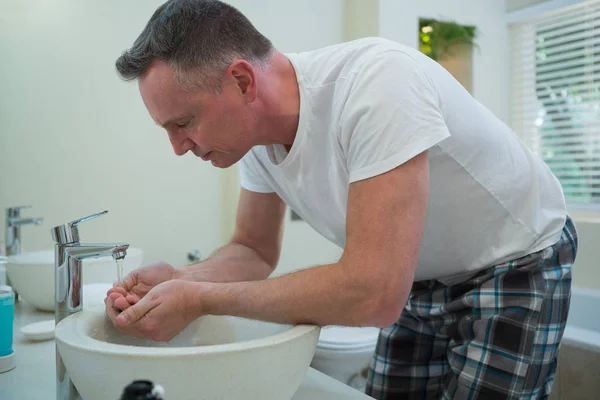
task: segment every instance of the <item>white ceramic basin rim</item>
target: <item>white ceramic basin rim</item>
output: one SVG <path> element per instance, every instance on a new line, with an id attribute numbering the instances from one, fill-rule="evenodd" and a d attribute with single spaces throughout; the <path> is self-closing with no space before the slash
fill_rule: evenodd
<path id="1" fill-rule="evenodd" d="M 284 325 L 233 317 L 227 317 L 206 315 L 193 322 L 175 338 L 170 343 L 154 342 L 149 340 L 139 339 L 119 333 L 105 316 L 103 307 L 93 307 L 74 314 L 66 318 L 57 325 L 55 332 L 56 339 L 73 347 L 90 352 L 107 353 L 114 355 L 134 355 L 138 357 L 149 356 L 153 358 L 206 355 L 217 355 L 221 353 L 245 352 L 249 350 L 281 345 L 308 334 L 313 334 L 320 331 L 319 326 L 305 324 L 293 325 Z M 259 326 L 268 328 L 261 330 L 269 332 L 258 337 L 253 336 L 251 331 L 246 339 L 236 340 L 236 334 L 245 327 Z M 219 325 L 226 328 L 223 324 L 230 324 L 229 332 L 222 330 L 211 334 L 206 331 L 207 337 L 201 334 L 203 326 L 212 326 Z M 103 341 L 98 337 L 104 334 Z M 216 344 L 209 343 L 216 341 Z"/>
<path id="2" fill-rule="evenodd" d="M 193 322 L 169 343 L 158 343 L 135 338 L 119 333 L 105 316 L 103 307 L 92 307 L 67 317 L 57 325 L 55 335 L 57 347 L 72 381 L 85 400 L 102 400 L 118 398 L 123 388 L 134 380 L 143 379 L 152 381 L 164 387 L 168 398 L 183 400 L 214 400 L 233 399 L 256 400 L 290 400 L 300 385 L 313 358 L 320 331 L 319 326 L 303 325 L 285 325 L 225 316 L 204 316 Z"/>

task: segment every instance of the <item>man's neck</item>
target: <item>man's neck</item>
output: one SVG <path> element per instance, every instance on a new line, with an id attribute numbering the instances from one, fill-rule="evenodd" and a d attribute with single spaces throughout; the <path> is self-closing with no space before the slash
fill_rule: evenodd
<path id="1" fill-rule="evenodd" d="M 298 127 L 300 107 L 300 97 L 298 83 L 295 70 L 287 57 L 279 52 L 275 52 L 269 64 L 269 68 L 264 74 L 264 80 L 268 85 L 263 93 L 265 97 L 265 114 L 264 123 L 266 136 L 266 141 L 270 144 L 283 144 L 289 153 L 294 141 Z"/>

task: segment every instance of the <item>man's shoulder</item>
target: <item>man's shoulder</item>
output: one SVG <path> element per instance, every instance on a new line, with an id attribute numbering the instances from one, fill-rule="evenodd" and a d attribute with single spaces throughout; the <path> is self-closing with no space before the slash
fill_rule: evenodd
<path id="1" fill-rule="evenodd" d="M 403 54 L 410 58 L 414 56 L 415 50 L 405 45 L 388 39 L 377 37 L 367 37 L 323 47 L 309 51 L 297 53 L 286 53 L 286 55 L 298 70 L 307 79 L 307 83 L 314 85 L 320 85 L 330 83 L 341 78 L 350 78 L 358 71 L 368 69 L 374 57 L 385 57 L 389 53 Z"/>
<path id="2" fill-rule="evenodd" d="M 408 46 L 392 40 L 380 37 L 366 37 L 352 40 L 334 44 L 295 54 L 308 57 L 318 56 L 324 54 L 354 53 L 361 52 L 377 52 L 389 50 L 404 50 L 413 49 Z"/>

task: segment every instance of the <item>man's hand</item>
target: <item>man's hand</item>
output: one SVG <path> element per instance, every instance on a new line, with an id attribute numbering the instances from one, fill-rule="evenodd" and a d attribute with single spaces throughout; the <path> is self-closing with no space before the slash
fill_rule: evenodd
<path id="1" fill-rule="evenodd" d="M 121 312 L 114 308 L 107 308 L 107 314 L 117 329 L 123 333 L 140 338 L 148 338 L 155 341 L 167 342 L 171 340 L 192 322 L 204 313 L 199 300 L 200 284 L 183 280 L 174 279 L 159 284 L 153 288 L 137 302 Z"/>
<path id="2" fill-rule="evenodd" d="M 120 311 L 125 309 L 138 302 L 153 288 L 159 284 L 173 279 L 180 278 L 183 272 L 164 262 L 157 262 L 135 270 L 130 273 L 122 282 L 117 282 L 114 287 L 107 292 L 107 297 L 105 301 L 108 309 L 113 307 Z"/>

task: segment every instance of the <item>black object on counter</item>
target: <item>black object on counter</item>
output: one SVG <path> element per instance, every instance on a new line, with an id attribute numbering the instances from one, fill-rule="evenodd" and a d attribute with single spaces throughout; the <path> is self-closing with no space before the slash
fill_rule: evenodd
<path id="1" fill-rule="evenodd" d="M 154 384 L 150 381 L 146 380 L 135 380 L 125 388 L 120 399 L 118 400 L 163 400 L 163 398 L 160 394 L 156 394 L 155 388 Z"/>

